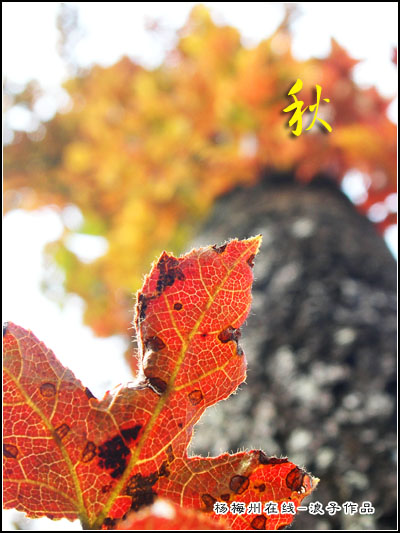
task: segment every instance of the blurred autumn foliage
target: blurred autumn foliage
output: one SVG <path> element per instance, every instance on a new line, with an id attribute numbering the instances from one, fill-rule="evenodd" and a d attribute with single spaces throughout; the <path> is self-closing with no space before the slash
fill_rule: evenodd
<path id="1" fill-rule="evenodd" d="M 357 62 L 333 39 L 330 55 L 323 59 L 295 60 L 291 53 L 291 36 L 287 17 L 271 37 L 252 48 L 243 46 L 238 29 L 214 24 L 207 9 L 197 5 L 180 33 L 175 46 L 157 69 L 147 69 L 125 57 L 107 69 L 97 66 L 68 80 L 65 86 L 70 98 L 70 107 L 42 125 L 36 134 L 16 133 L 13 142 L 4 149 L 5 209 L 35 209 L 45 205 L 78 206 L 84 220 L 77 233 L 104 236 L 109 244 L 108 251 L 93 263 L 85 263 L 68 248 L 67 240 L 73 231 L 66 224 L 62 237 L 47 249 L 65 274 L 65 289 L 80 295 L 87 303 L 85 320 L 99 336 L 127 332 L 132 318 L 133 294 L 141 285 L 143 274 L 162 249 L 180 253 L 207 215 L 216 198 L 238 185 L 252 185 L 266 168 L 294 171 L 299 180 L 310 180 L 317 172 L 326 171 L 340 182 L 347 170 L 356 169 L 366 176 L 369 197 L 359 207 L 364 212 L 396 190 L 396 127 L 387 117 L 386 111 L 390 101 L 381 97 L 374 88 L 362 89 L 352 80 L 352 69 Z M 281 111 L 293 100 L 286 95 L 298 77 L 303 81 L 302 99 L 306 105 L 313 104 L 315 84 L 322 85 L 322 98 L 330 98 L 330 103 L 320 107 L 321 116 L 332 125 L 332 133 L 325 133 L 317 126 L 295 139 L 287 125 L 290 116 Z M 14 96 L 14 102 L 31 106 L 37 92 L 28 88 L 25 93 Z M 394 222 L 388 218 L 381 225 Z"/>

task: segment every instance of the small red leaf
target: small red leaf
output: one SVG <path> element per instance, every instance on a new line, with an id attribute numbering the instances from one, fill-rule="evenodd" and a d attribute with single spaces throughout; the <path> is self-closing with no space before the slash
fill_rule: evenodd
<path id="1" fill-rule="evenodd" d="M 193 510 L 182 507 L 169 500 L 159 499 L 151 506 L 146 508 L 138 513 L 130 513 L 126 520 L 119 523 L 115 529 L 120 530 L 184 530 L 188 531 L 193 530 L 223 530 L 230 529 L 224 524 L 223 519 L 220 521 L 212 520 L 206 515 Z"/>

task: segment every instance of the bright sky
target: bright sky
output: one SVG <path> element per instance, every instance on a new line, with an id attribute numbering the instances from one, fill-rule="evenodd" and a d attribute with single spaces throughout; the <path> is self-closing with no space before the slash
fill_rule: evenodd
<path id="1" fill-rule="evenodd" d="M 97 396 L 102 396 L 107 389 L 128 379 L 129 373 L 121 356 L 125 348 L 121 339 L 96 339 L 88 329 L 81 326 L 83 305 L 78 297 L 70 296 L 62 309 L 44 297 L 39 288 L 44 270 L 43 247 L 61 233 L 60 216 L 49 208 L 38 213 L 12 212 L 4 218 L 3 317 L 32 330 Z M 302 13 L 294 23 L 293 53 L 300 59 L 315 56 L 322 57 L 329 52 L 331 36 L 348 49 L 352 56 L 362 60 L 355 70 L 355 80 L 366 86 L 374 84 L 385 96 L 395 96 L 397 89 L 397 73 L 391 61 L 393 47 L 397 45 L 398 22 L 397 2 L 299 2 Z M 96 63 L 111 65 L 123 55 L 128 55 L 148 66 L 156 66 L 173 43 L 175 30 L 181 27 L 195 2 L 67 2 L 78 7 L 80 20 L 85 33 L 76 50 L 76 56 L 80 65 L 87 66 Z M 34 77 L 47 91 L 49 96 L 41 103 L 40 113 L 43 118 L 49 118 L 64 98 L 59 84 L 68 75 L 56 49 L 58 36 L 55 21 L 60 2 L 3 2 L 3 77 L 16 84 L 23 84 Z M 216 21 L 230 24 L 240 28 L 245 43 L 251 45 L 266 37 L 276 28 L 283 16 L 283 3 L 267 2 L 204 2 L 211 10 Z M 81 529 L 79 524 L 65 521 L 53 522 L 42 518 L 34 524 L 37 530 Z M 165 30 L 158 37 L 145 30 L 147 21 L 158 19 Z M 94 258 L 104 247 L 104 243 L 94 240 L 84 244 L 84 249 Z M 8 117 L 15 127 L 26 125 L 26 116 L 16 114 Z M 14 529 L 11 523 L 17 513 L 9 511 L 4 514 L 6 529 Z M 349 194 L 358 194 L 351 185 L 352 176 L 348 179 Z M 394 118 L 398 112 L 394 103 L 390 109 L 390 116 Z M 394 247 L 396 236 L 392 235 L 389 240 Z"/>

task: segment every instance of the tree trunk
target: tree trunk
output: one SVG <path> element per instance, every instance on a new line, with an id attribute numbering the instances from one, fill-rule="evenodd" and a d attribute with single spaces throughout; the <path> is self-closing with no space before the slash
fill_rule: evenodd
<path id="1" fill-rule="evenodd" d="M 194 246 L 263 234 L 263 245 L 255 261 L 252 311 L 243 330 L 241 342 L 248 361 L 248 375 L 238 394 L 210 410 L 201 420 L 191 448 L 192 453 L 213 454 L 240 449 L 262 448 L 269 455 L 285 456 L 320 479 L 319 488 L 304 502 L 319 501 L 325 506 L 330 502 L 371 502 L 375 509 L 375 514 L 346 515 L 342 510 L 331 516 L 326 512 L 323 516 L 300 512 L 292 529 L 396 529 L 396 509 L 396 264 L 384 242 L 370 222 L 359 214 L 348 200 L 328 178 L 320 177 L 307 186 L 297 183 L 287 176 L 270 177 L 251 189 L 237 189 L 219 201 Z"/>

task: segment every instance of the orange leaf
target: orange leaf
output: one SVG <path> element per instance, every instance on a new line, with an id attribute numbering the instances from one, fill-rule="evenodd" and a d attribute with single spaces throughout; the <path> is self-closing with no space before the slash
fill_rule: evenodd
<path id="1" fill-rule="evenodd" d="M 260 244 L 261 236 L 242 241 L 235 240 L 220 246 L 195 250 L 178 259 L 164 252 L 145 280 L 143 288 L 139 293 L 135 319 L 139 346 L 139 372 L 136 382 L 120 386 L 99 401 L 78 381 L 32 333 L 12 324 L 8 326 L 4 339 L 5 366 L 4 457 L 5 507 L 23 510 L 31 517 L 79 518 L 85 528 L 97 529 L 111 526 L 131 510 L 136 511 L 152 503 L 157 495 L 168 498 L 182 506 L 202 510 L 215 519 L 214 506 L 216 502 L 291 501 L 295 509 L 316 484 L 311 477 L 286 459 L 269 458 L 259 450 L 212 458 L 188 457 L 187 450 L 195 425 L 207 407 L 229 396 L 245 378 L 246 364 L 243 352 L 239 345 L 240 329 L 250 310 L 253 261 Z M 224 518 L 233 529 L 254 529 L 254 515 L 229 514 Z M 259 515 L 257 524 L 273 529 L 289 524 L 294 514 L 280 514 L 268 517 Z"/>

